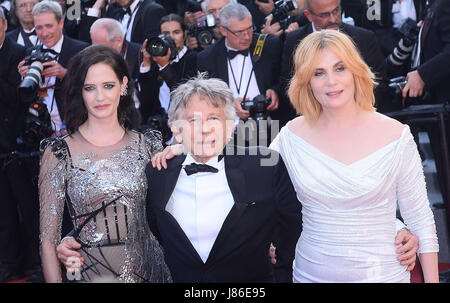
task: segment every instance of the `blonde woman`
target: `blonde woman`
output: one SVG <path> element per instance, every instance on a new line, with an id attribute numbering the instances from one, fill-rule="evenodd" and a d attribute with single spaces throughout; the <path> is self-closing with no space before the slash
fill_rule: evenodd
<path id="1" fill-rule="evenodd" d="M 290 121 L 280 132 L 270 147 L 280 151 L 303 208 L 303 232 L 297 244 L 293 272 L 294 282 L 410 282 L 410 273 L 398 262 L 394 240 L 396 231 L 395 224 L 397 202 L 408 228 L 420 239 L 419 257 L 426 282 L 438 282 L 438 270 L 437 261 L 438 243 L 433 215 L 429 206 L 421 161 L 409 127 L 376 112 L 374 107 L 373 74 L 362 59 L 350 38 L 344 34 L 334 30 L 324 30 L 311 34 L 302 41 L 294 54 L 295 72 L 288 91 L 291 102 L 301 116 Z"/>

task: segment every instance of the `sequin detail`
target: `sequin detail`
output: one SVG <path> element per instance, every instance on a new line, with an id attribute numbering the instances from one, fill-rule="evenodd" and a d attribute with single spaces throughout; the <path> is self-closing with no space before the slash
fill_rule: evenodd
<path id="1" fill-rule="evenodd" d="M 163 150 L 160 132 L 148 131 L 143 134 L 128 130 L 118 143 L 105 147 L 97 147 L 86 140 L 79 132 L 60 138 L 50 138 L 41 142 L 42 157 L 39 186 L 40 194 L 41 252 L 49 247 L 53 250 L 60 241 L 62 217 L 65 203 L 69 206 L 70 213 L 78 241 L 83 245 L 80 252 L 86 261 L 81 274 L 83 281 L 94 281 L 100 279 L 117 280 L 125 282 L 171 282 L 171 276 L 165 263 L 162 249 L 147 224 L 145 199 L 147 192 L 147 180 L 145 174 L 145 168 L 153 153 Z M 53 262 L 45 259 L 46 253 L 42 259 L 44 268 Z"/>

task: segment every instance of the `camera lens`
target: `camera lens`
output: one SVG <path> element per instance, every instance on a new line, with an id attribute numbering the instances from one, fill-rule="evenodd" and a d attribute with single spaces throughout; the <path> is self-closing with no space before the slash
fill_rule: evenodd
<path id="1" fill-rule="evenodd" d="M 42 72 L 44 68 L 42 63 L 38 61 L 34 61 L 30 66 L 29 70 L 25 76 L 18 89 L 20 94 L 23 98 L 31 96 L 35 96 L 34 95 L 38 88 L 40 83 L 42 80 Z"/>
<path id="2" fill-rule="evenodd" d="M 203 31 L 199 33 L 197 37 L 198 40 L 201 45 L 210 45 L 212 42 L 213 37 L 211 33 L 212 32 L 207 31 Z"/>
<path id="3" fill-rule="evenodd" d="M 166 42 L 160 38 L 159 37 L 155 37 L 149 39 L 147 47 L 147 51 L 153 56 L 165 56 L 167 53 L 168 47 Z"/>

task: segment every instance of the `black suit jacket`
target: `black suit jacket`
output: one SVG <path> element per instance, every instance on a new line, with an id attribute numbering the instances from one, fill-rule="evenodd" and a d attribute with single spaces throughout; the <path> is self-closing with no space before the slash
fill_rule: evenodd
<path id="1" fill-rule="evenodd" d="M 14 133 L 13 129 L 18 108 L 17 89 L 21 81 L 20 73 L 19 75 L 17 68 L 19 62 L 23 59 L 25 52 L 25 48 L 5 37 L 2 48 L 0 50 L 0 57 L 2 62 L 0 65 L 0 153 L 12 150 L 14 142 Z"/>
<path id="2" fill-rule="evenodd" d="M 21 30 L 21 26 L 18 27 L 6 33 L 6 37 L 10 39 L 14 42 L 17 43 L 18 38 Z M 27 41 L 24 41 L 25 45 L 24 45 L 26 48 L 33 47 L 33 45 L 31 43 L 27 44 Z"/>
<path id="3" fill-rule="evenodd" d="M 64 35 L 63 43 L 62 46 L 61 51 L 58 57 L 58 62 L 65 68 L 67 68 L 70 59 L 74 56 L 80 51 L 90 45 L 85 42 L 73 39 L 69 37 Z M 61 88 L 62 88 L 62 79 L 56 79 L 55 87 L 55 91 L 54 95 L 57 106 L 62 119 L 64 119 L 64 108 L 62 92 Z M 27 49 L 27 55 L 29 55 L 35 47 Z"/>
<path id="4" fill-rule="evenodd" d="M 228 155 L 224 156 L 226 176 L 235 203 L 224 222 L 212 248 L 206 263 L 204 263 L 174 217 L 164 209 L 176 185 L 185 156 L 179 156 L 168 162 L 168 170 L 157 171 L 150 164 L 146 169 L 148 182 L 147 205 L 147 216 L 151 229 L 160 241 L 164 249 L 166 262 L 171 272 L 174 282 L 203 282 L 207 283 L 234 282 L 292 282 L 292 263 L 295 253 L 295 246 L 301 232 L 301 207 L 281 157 L 275 166 L 261 166 L 262 155 Z M 275 272 L 268 256 L 268 248 L 272 241 L 277 248 L 277 263 Z"/>
<path id="5" fill-rule="evenodd" d="M 363 58 L 377 78 L 379 85 L 375 90 L 376 106 L 382 106 L 383 103 L 390 102 L 391 96 L 387 85 L 386 62 L 375 35 L 372 31 L 367 30 L 363 28 L 342 23 L 340 30 L 352 38 L 359 50 Z M 296 115 L 295 111 L 292 106 L 287 95 L 287 90 L 289 82 L 294 73 L 294 66 L 293 57 L 297 46 L 305 37 L 313 32 L 312 24 L 309 24 L 297 30 L 289 33 L 288 33 L 285 40 L 282 59 L 281 78 L 281 90 L 285 93 L 281 96 L 282 102 L 280 102 L 280 114 L 282 114 L 280 125 L 285 125 L 289 120 L 293 119 Z"/>
<path id="6" fill-rule="evenodd" d="M 418 68 L 419 73 L 426 85 L 426 89 L 431 93 L 432 102 L 439 103 L 450 102 L 450 16 L 450 2 L 438 0 L 433 2 L 429 13 L 426 18 L 430 23 L 426 30 L 424 28 L 424 36 L 421 55 L 421 64 Z"/>
<path id="7" fill-rule="evenodd" d="M 124 40 L 121 53 L 123 55 L 125 55 L 125 59 L 127 63 L 129 70 L 131 76 L 135 79 L 139 77 L 140 65 L 142 58 L 140 54 L 140 50 L 141 46 L 139 44 L 131 42 Z"/>
<path id="8" fill-rule="evenodd" d="M 152 0 L 142 0 L 140 6 L 135 15 L 134 23 L 130 26 L 132 27 L 131 38 L 131 42 L 142 44 L 146 38 L 156 35 L 158 35 L 160 31 L 159 24 L 161 18 L 166 15 L 166 11 L 161 5 L 157 3 Z M 105 17 L 113 18 L 120 21 L 121 20 L 123 8 L 116 4 L 112 4 L 105 13 Z"/>
<path id="9" fill-rule="evenodd" d="M 151 115 L 164 114 L 165 110 L 161 106 L 159 98 L 160 88 L 164 81 L 171 90 L 195 75 L 197 70 L 197 53 L 189 49 L 178 62 L 173 62 L 167 65 L 164 69 L 160 70 L 158 64 L 152 61 L 150 72 L 141 75 L 140 78 L 145 85 L 140 84 L 142 89 L 140 94 L 141 102 L 140 112 L 145 123 Z"/>
<path id="10" fill-rule="evenodd" d="M 256 80 L 261 94 L 265 95 L 267 89 L 274 89 L 279 95 L 280 57 L 282 44 L 279 38 L 273 35 L 268 35 L 264 45 L 261 57 L 257 59 L 253 55 L 254 50 L 259 36 L 256 32 L 253 36 L 253 40 L 249 49 L 252 59 Z M 221 79 L 229 84 L 227 57 L 227 50 L 225 44 L 225 38 L 221 38 L 212 46 L 204 50 L 198 54 L 197 62 L 198 70 L 201 72 L 207 71 L 210 77 L 215 77 Z M 248 79 L 243 79 L 244 83 L 247 83 Z"/>

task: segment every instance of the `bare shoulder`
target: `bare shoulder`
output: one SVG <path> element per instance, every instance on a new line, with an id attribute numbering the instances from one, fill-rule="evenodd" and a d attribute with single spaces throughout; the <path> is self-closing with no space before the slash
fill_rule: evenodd
<path id="1" fill-rule="evenodd" d="M 390 139 L 394 140 L 399 138 L 401 135 L 405 127 L 405 125 L 398 121 L 394 119 L 380 113 L 374 112 L 372 114 L 371 112 L 372 125 L 377 128 L 380 133 L 387 135 Z"/>
<path id="2" fill-rule="evenodd" d="M 309 127 L 309 126 L 306 120 L 302 115 L 291 120 L 286 126 L 292 132 L 298 135 L 300 135 L 306 131 Z"/>

